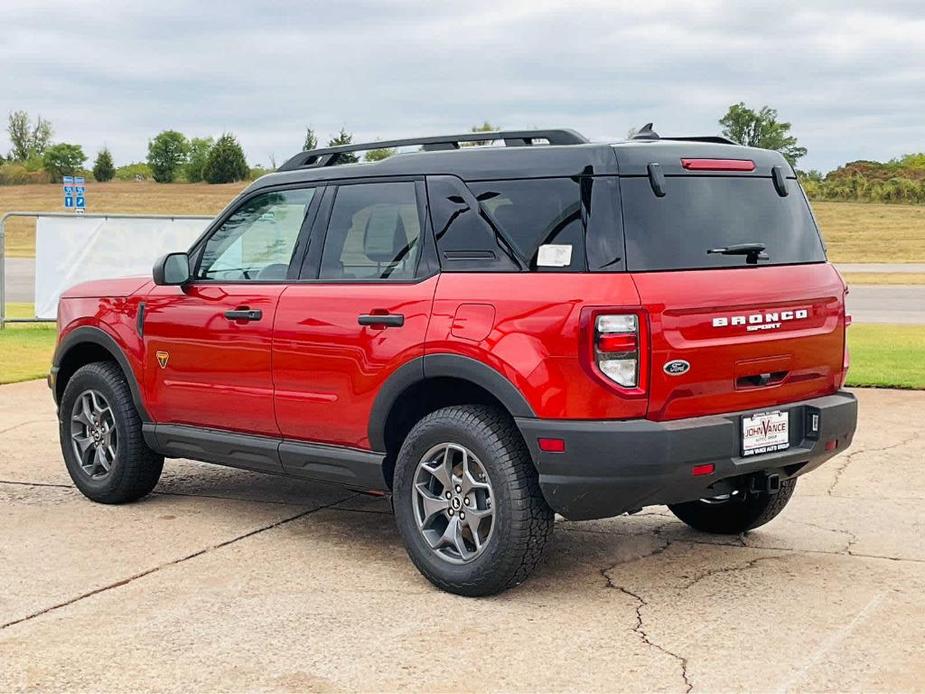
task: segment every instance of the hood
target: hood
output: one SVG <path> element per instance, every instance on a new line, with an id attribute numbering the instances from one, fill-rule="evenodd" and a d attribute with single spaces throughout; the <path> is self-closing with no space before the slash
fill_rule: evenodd
<path id="1" fill-rule="evenodd" d="M 78 284 L 68 289 L 61 295 L 61 299 L 70 298 L 110 297 L 114 298 L 131 296 L 152 282 L 149 277 L 134 277 L 94 280 Z"/>

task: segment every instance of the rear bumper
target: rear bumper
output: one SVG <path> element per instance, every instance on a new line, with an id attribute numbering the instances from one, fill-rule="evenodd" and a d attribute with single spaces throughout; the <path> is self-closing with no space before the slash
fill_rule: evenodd
<path id="1" fill-rule="evenodd" d="M 832 395 L 763 409 L 789 412 L 790 447 L 783 451 L 747 457 L 740 457 L 741 418 L 757 410 L 661 422 L 646 420 L 611 421 L 516 419 L 537 467 L 544 496 L 555 511 L 573 520 L 609 517 L 650 505 L 676 503 L 727 493 L 728 485 L 722 481 L 755 473 L 777 473 L 784 479 L 807 473 L 849 446 L 857 425 L 857 402 L 853 394 L 843 391 Z M 541 452 L 536 439 L 542 437 L 564 438 L 566 444 L 564 453 Z M 693 465 L 714 464 L 713 474 L 693 477 Z M 815 414 L 818 430 L 812 431 Z"/>

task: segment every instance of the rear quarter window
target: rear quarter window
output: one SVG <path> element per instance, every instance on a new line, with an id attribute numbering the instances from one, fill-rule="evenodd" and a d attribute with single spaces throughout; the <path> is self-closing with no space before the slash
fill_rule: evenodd
<path id="1" fill-rule="evenodd" d="M 579 177 L 464 182 L 452 176 L 428 176 L 428 193 L 434 230 L 442 266 L 445 271 L 503 271 L 573 272 L 586 270 L 585 227 L 588 206 L 582 207 L 582 188 Z"/>
<path id="2" fill-rule="evenodd" d="M 745 257 L 706 253 L 711 249 L 746 243 L 764 243 L 769 259 L 760 261 L 759 265 L 780 265 L 825 262 L 824 248 L 807 202 L 795 180 L 788 180 L 789 194 L 781 197 L 768 177 L 687 176 L 667 176 L 665 197 L 656 197 L 647 177 L 624 177 L 620 182 L 626 250 L 626 267 L 631 271 L 722 268 L 746 266 Z"/>

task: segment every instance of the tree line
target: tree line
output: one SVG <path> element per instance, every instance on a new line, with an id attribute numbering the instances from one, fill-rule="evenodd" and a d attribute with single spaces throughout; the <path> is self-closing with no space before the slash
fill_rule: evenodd
<path id="1" fill-rule="evenodd" d="M 190 182 L 226 183 L 256 178 L 276 168 L 276 162 L 271 158 L 270 168 L 248 166 L 242 146 L 233 134 L 225 133 L 218 137 L 189 137 L 175 130 L 162 131 L 149 140 L 146 160 L 116 167 L 108 147 L 100 148 L 90 171 L 84 169 L 87 157 L 80 145 L 53 141 L 54 129 L 49 121 L 39 116 L 34 119 L 24 110 L 10 113 L 7 129 L 12 147 L 7 157 L 0 156 L 0 184 L 59 181 L 66 175 L 91 174 L 96 181 L 148 179 L 161 183 L 181 181 Z M 814 199 L 925 203 L 925 154 L 912 154 L 887 162 L 859 161 L 849 162 L 826 174 L 814 170 L 802 171 L 796 165 L 808 152 L 791 132 L 792 124 L 780 119 L 776 110 L 768 106 L 755 109 L 740 102 L 730 106 L 718 123 L 724 136 L 738 144 L 780 151 L 795 169 L 808 195 Z M 342 128 L 327 140 L 327 146 L 347 145 L 353 143 L 353 134 Z M 363 161 L 379 161 L 395 154 L 395 148 L 379 148 L 364 152 Z M 319 148 L 319 137 L 309 125 L 303 139 L 303 152 Z M 474 132 L 489 132 L 500 128 L 486 121 L 470 129 Z M 339 154 L 339 163 L 355 163 L 361 159 L 353 153 Z"/>

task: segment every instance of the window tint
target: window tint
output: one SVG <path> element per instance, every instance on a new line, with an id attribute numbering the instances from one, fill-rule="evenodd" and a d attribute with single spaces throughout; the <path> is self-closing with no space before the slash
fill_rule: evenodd
<path id="1" fill-rule="evenodd" d="M 759 263 L 775 265 L 825 261 L 824 251 L 807 203 L 792 181 L 789 196 L 781 197 L 768 177 L 673 176 L 666 179 L 666 196 L 655 197 L 647 177 L 621 178 L 627 268 L 631 271 L 736 267 L 746 266 L 746 256 L 707 254 L 707 250 L 745 243 L 763 243 L 770 260 Z"/>
<path id="2" fill-rule="evenodd" d="M 429 205 L 442 266 L 445 271 L 516 271 L 520 268 L 512 258 L 512 251 L 506 248 L 482 213 L 478 202 L 472 193 L 461 180 L 453 176 L 432 176 L 427 179 Z"/>
<path id="3" fill-rule="evenodd" d="M 410 279 L 414 277 L 421 246 L 421 231 L 414 182 L 391 182 L 342 186 L 338 188 L 324 243 L 320 277 L 326 279 Z"/>
<path id="4" fill-rule="evenodd" d="M 577 180 L 566 178 L 534 179 L 482 182 L 470 182 L 469 186 L 492 224 L 498 227 L 503 236 L 511 242 L 520 256 L 533 271 L 579 271 L 585 269 L 584 229 L 581 216 L 580 187 Z"/>
<path id="5" fill-rule="evenodd" d="M 198 279 L 238 281 L 243 280 L 285 280 L 295 244 L 309 205 L 314 195 L 314 188 L 298 190 L 276 191 L 259 195 L 249 200 L 233 213 L 217 231 L 211 235 L 205 245 L 197 274 Z"/>
<path id="6" fill-rule="evenodd" d="M 533 271 L 581 271 L 586 267 L 580 186 L 578 180 L 567 178 L 470 182 L 466 184 L 447 176 L 427 180 L 438 248 L 446 270 L 476 270 L 515 271 L 522 265 Z"/>

